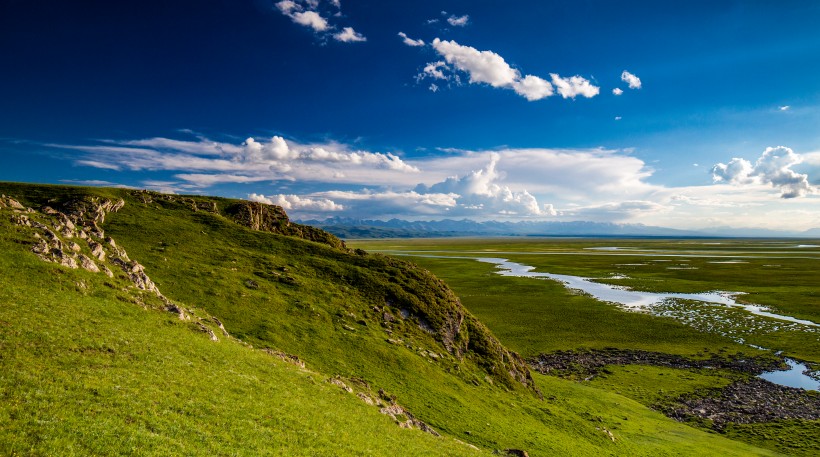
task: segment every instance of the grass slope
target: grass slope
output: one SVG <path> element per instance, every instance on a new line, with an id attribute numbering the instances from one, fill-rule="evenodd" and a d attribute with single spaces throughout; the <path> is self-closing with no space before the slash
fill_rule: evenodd
<path id="1" fill-rule="evenodd" d="M 113 278 L 45 263 L 29 252 L 31 233 L 10 223 L 6 211 L 0 221 L 0 417 L 0 454 L 29 455 L 189 454 L 194 455 L 473 455 L 505 448 L 526 449 L 530 455 L 772 455 L 768 451 L 678 424 L 624 396 L 558 379 L 534 376 L 545 399 L 520 385 L 506 383 L 499 366 L 487 366 L 483 347 L 471 347 L 463 360 L 447 352 L 440 340 L 385 301 L 399 297 L 375 296 L 393 288 L 373 281 L 415 284 L 407 271 L 382 258 L 334 249 L 326 245 L 240 227 L 222 216 L 168 203 L 143 203 L 130 191 L 0 184 L 0 191 L 36 208 L 48 202 L 86 194 L 125 199 L 125 208 L 109 216 L 103 227 L 149 274 L 168 298 L 196 309 L 197 315 L 218 317 L 232 334 L 256 347 L 269 347 L 296 354 L 308 363 L 306 370 L 230 339 L 213 342 L 193 324 L 153 308 L 152 298 L 131 288 L 120 273 Z M 444 436 L 399 428 L 392 419 L 325 380 L 338 374 L 356 390 L 383 391 Z M 477 337 L 483 326 L 469 327 L 476 341 L 492 341 Z M 442 298 L 434 292 L 419 290 L 429 301 Z M 395 316 L 391 323 L 384 319 L 385 309 Z M 477 451 L 454 439 L 480 447 Z"/>

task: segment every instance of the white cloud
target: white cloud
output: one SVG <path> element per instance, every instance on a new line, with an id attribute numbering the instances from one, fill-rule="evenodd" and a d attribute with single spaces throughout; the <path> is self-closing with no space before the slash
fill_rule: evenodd
<path id="1" fill-rule="evenodd" d="M 556 88 L 557 92 L 564 98 L 570 98 L 574 99 L 576 96 L 581 95 L 587 98 L 591 98 L 598 95 L 600 89 L 596 86 L 592 85 L 589 81 L 578 75 L 567 78 L 560 77 L 559 74 L 551 73 L 552 83 Z"/>
<path id="2" fill-rule="evenodd" d="M 617 121 L 621 120 L 622 118 L 622 116 L 616 116 L 614 119 Z"/>
<path id="3" fill-rule="evenodd" d="M 614 88 L 612 91 L 613 94 L 617 96 L 619 96 L 623 94 L 623 90 L 619 88 Z"/>
<path id="4" fill-rule="evenodd" d="M 338 18 L 342 17 L 340 9 L 341 5 L 339 0 L 328 0 L 332 10 L 327 7 L 321 8 L 320 0 L 283 0 L 275 3 L 276 8 L 284 15 L 288 17 L 295 23 L 310 28 L 319 36 L 326 39 L 332 36 L 336 41 L 350 43 L 366 41 L 366 37 L 351 27 L 343 27 L 340 32 L 336 25 L 330 23 L 328 17 Z"/>
<path id="5" fill-rule="evenodd" d="M 767 148 L 753 166 L 748 160 L 740 158 L 733 158 L 728 164 L 718 163 L 712 169 L 714 182 L 726 182 L 736 185 L 766 185 L 778 188 L 781 192 L 781 197 L 787 199 L 802 197 L 817 192 L 816 188 L 809 183 L 808 175 L 795 172 L 792 167 L 801 163 L 803 159 L 800 155 L 795 153 L 789 148 L 782 146 Z"/>
<path id="6" fill-rule="evenodd" d="M 458 69 L 469 74 L 471 83 L 486 83 L 494 87 L 511 87 L 514 82 L 520 78 L 520 73 L 508 65 L 501 56 L 491 51 L 481 51 L 468 46 L 463 46 L 454 41 L 445 41 L 435 38 L 432 44 L 433 48 L 450 64 L 454 65 Z"/>
<path id="7" fill-rule="evenodd" d="M 518 94 L 525 97 L 529 101 L 539 100 L 553 95 L 553 86 L 547 81 L 534 75 L 528 75 L 514 82 L 512 86 L 514 91 Z"/>
<path id="8" fill-rule="evenodd" d="M 322 212 L 337 211 L 341 211 L 345 209 L 343 205 L 340 205 L 329 199 L 325 198 L 313 198 L 290 194 L 291 195 L 281 194 L 268 196 L 252 193 L 247 196 L 249 200 L 267 204 L 280 206 L 286 210 L 305 211 L 317 211 Z"/>
<path id="9" fill-rule="evenodd" d="M 786 111 L 790 109 L 791 107 L 788 105 L 783 105 L 785 106 L 780 106 L 779 109 L 781 111 Z"/>
<path id="10" fill-rule="evenodd" d="M 345 27 L 341 32 L 334 34 L 334 38 L 338 41 L 345 42 L 362 42 L 366 41 L 366 37 L 361 34 L 357 32 L 351 27 Z"/>
<path id="11" fill-rule="evenodd" d="M 429 90 L 434 93 L 438 92 L 439 88 L 440 87 L 433 83 L 431 83 L 429 87 Z"/>
<path id="12" fill-rule="evenodd" d="M 470 83 L 474 84 L 485 83 L 493 87 L 511 89 L 531 102 L 553 95 L 552 85 L 547 81 L 534 75 L 527 75 L 522 77 L 520 72 L 512 67 L 499 55 L 491 51 L 480 51 L 472 47 L 461 45 L 454 41 L 445 41 L 435 38 L 432 44 L 433 48 L 443 57 L 447 63 L 468 74 Z"/>
<path id="13" fill-rule="evenodd" d="M 430 77 L 436 79 L 440 79 L 445 80 L 449 78 L 444 74 L 443 70 L 449 69 L 444 61 L 437 61 L 426 64 L 421 74 L 417 76 L 417 81 L 426 77 Z"/>
<path id="14" fill-rule="evenodd" d="M 398 35 L 399 36 L 403 39 L 403 43 L 409 46 L 414 47 L 420 47 L 425 45 L 424 41 L 420 39 L 416 39 L 416 40 L 410 38 L 403 32 L 399 32 Z"/>
<path id="15" fill-rule="evenodd" d="M 320 32 L 326 30 L 328 27 L 328 21 L 315 11 L 305 11 L 303 12 L 298 12 L 294 13 L 290 16 L 293 21 L 298 24 L 310 27 L 315 31 Z"/>
<path id="16" fill-rule="evenodd" d="M 447 22 L 452 26 L 463 27 L 467 25 L 469 20 L 469 15 L 458 16 L 452 15 L 447 18 Z"/>
<path id="17" fill-rule="evenodd" d="M 642 83 L 640 79 L 635 75 L 625 70 L 621 73 L 621 80 L 627 83 L 630 89 L 639 89 L 642 87 Z"/>
<path id="18" fill-rule="evenodd" d="M 471 171 L 462 177 L 456 176 L 451 176 L 431 186 L 420 185 L 415 188 L 415 192 L 424 193 L 458 195 L 457 201 L 460 208 L 467 210 L 480 210 L 484 215 L 493 214 L 499 214 L 525 216 L 544 216 L 553 213 L 555 208 L 542 209 L 535 197 L 526 190 L 514 191 L 507 186 L 499 184 L 502 178 L 496 167 L 501 158 L 500 154 L 491 154 L 489 163 L 482 169 Z"/>

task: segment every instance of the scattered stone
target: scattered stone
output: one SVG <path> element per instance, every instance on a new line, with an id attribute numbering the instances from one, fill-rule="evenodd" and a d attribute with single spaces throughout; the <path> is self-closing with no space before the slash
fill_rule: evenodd
<path id="1" fill-rule="evenodd" d="M 753 357 L 739 354 L 724 357 L 714 354 L 708 359 L 690 359 L 682 356 L 648 351 L 613 349 L 570 351 L 559 351 L 530 358 L 528 362 L 531 368 L 539 373 L 584 379 L 593 377 L 601 373 L 606 365 L 631 365 L 635 364 L 687 369 L 698 368 L 711 368 L 726 369 L 756 375 L 766 371 L 777 370 L 782 365 L 779 360 L 768 357 Z"/>
<path id="2" fill-rule="evenodd" d="M 353 389 L 348 386 L 343 382 L 339 376 L 335 376 L 337 377 L 330 378 L 326 381 L 337 386 L 341 388 L 345 391 L 349 393 L 353 393 Z"/>
<path id="3" fill-rule="evenodd" d="M 503 453 L 508 456 L 521 457 L 529 457 L 528 453 L 526 451 L 518 449 L 508 448 L 509 449 L 504 449 Z"/>
<path id="4" fill-rule="evenodd" d="M 211 317 L 212 320 L 218 327 L 223 333 L 226 337 L 230 337 L 230 335 L 226 329 L 221 321 L 215 317 Z M 304 365 L 302 362 L 302 366 L 304 367 Z"/>
<path id="5" fill-rule="evenodd" d="M 213 341 L 218 341 L 218 339 L 214 332 L 211 329 L 200 322 L 197 322 L 197 325 L 200 330 L 204 333 L 208 334 L 209 338 Z"/>
<path id="6" fill-rule="evenodd" d="M 269 354 L 279 358 L 286 362 L 296 365 L 302 368 L 305 368 L 305 362 L 301 360 L 298 356 L 290 354 L 280 351 L 267 348 L 262 350 Z"/>
<path id="7" fill-rule="evenodd" d="M 113 278 L 114 274 L 113 273 L 107 266 L 103 265 L 102 264 L 101 269 L 105 275 L 106 274 L 109 278 Z"/>
<path id="8" fill-rule="evenodd" d="M 383 320 L 386 322 L 391 323 L 395 321 L 395 318 L 390 312 L 386 311 L 383 314 Z"/>
<path id="9" fill-rule="evenodd" d="M 715 430 L 722 430 L 727 423 L 749 424 L 794 419 L 812 421 L 820 419 L 820 396 L 809 393 L 804 390 L 774 384 L 759 378 L 733 383 L 710 396 L 698 398 L 685 396 L 678 400 L 678 404 L 667 407 L 664 413 L 677 420 L 685 420 L 695 416 L 711 420 Z"/>
<path id="10" fill-rule="evenodd" d="M 259 285 L 258 283 L 250 279 L 245 281 L 245 286 L 250 289 L 256 290 L 259 289 Z"/>
<path id="11" fill-rule="evenodd" d="M 422 421 L 417 419 L 408 411 L 398 404 L 393 404 L 380 409 L 380 413 L 387 415 L 394 419 L 400 427 L 411 429 L 415 427 L 427 433 L 429 433 L 435 436 L 440 436 L 440 434 L 431 427 Z"/>
<path id="12" fill-rule="evenodd" d="M 74 252 L 80 252 L 81 250 L 81 249 L 80 245 L 74 242 L 70 242 L 68 246 L 69 249 Z"/>
<path id="13" fill-rule="evenodd" d="M 361 400 L 367 404 L 372 406 L 375 405 L 375 404 L 372 398 L 366 394 L 360 391 L 357 395 Z"/>

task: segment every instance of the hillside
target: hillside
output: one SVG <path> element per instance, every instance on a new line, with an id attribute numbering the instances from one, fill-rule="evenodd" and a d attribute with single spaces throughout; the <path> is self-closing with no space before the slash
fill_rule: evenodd
<path id="1" fill-rule="evenodd" d="M 480 455 L 519 449 L 531 455 L 772 455 L 767 451 L 687 427 L 618 394 L 546 376 L 532 375 L 523 360 L 505 346 L 461 304 L 454 292 L 431 273 L 409 262 L 347 248 L 339 239 L 323 231 L 291 222 L 280 207 L 212 197 L 173 196 L 134 190 L 2 184 L 0 206 L 0 406 L 0 455 Z"/>

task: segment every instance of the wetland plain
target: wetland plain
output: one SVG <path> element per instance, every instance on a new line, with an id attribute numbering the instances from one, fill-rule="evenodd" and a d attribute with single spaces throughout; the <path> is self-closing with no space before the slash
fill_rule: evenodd
<path id="1" fill-rule="evenodd" d="M 443 279 L 457 292 L 464 305 L 486 323 L 502 342 L 532 361 L 539 356 L 562 360 L 541 372 L 569 378 L 633 398 L 688 423 L 789 453 L 808 454 L 820 450 L 820 439 L 811 431 L 820 426 L 817 419 L 820 364 L 820 247 L 815 240 L 766 239 L 657 239 L 545 238 L 466 238 L 462 239 L 352 240 L 350 246 L 393 255 L 406 256 Z M 743 414 L 747 410 L 789 403 L 792 394 L 796 395 L 794 410 L 775 417 Z M 701 405 L 710 398 L 722 405 L 711 409 Z M 754 360 L 752 369 L 739 369 L 738 363 Z M 680 357 L 692 363 L 669 362 L 669 357 Z M 732 407 L 726 397 L 742 399 Z M 623 359 L 625 350 L 635 362 Z"/>

